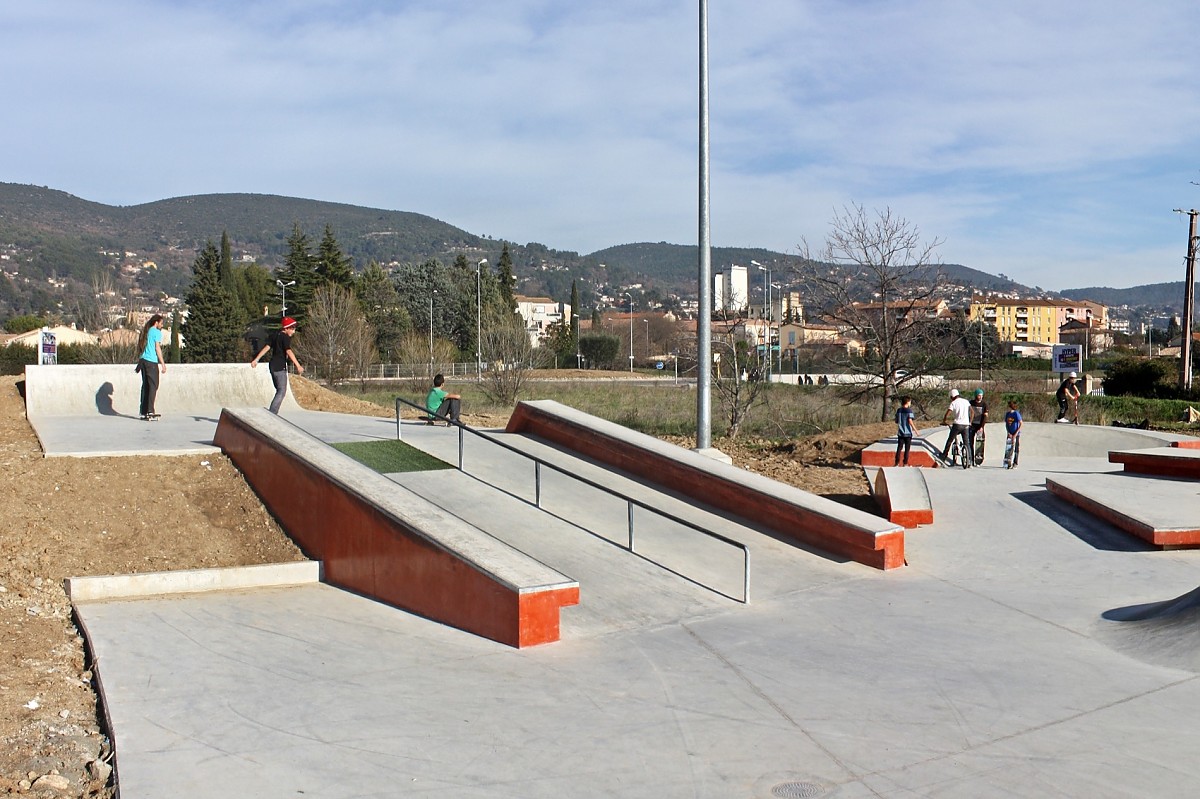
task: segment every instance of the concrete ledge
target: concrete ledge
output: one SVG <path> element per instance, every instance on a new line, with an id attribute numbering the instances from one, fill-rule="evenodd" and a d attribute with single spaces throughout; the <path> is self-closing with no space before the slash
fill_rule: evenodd
<path id="1" fill-rule="evenodd" d="M 728 511 L 793 539 L 876 568 L 889 569 L 904 565 L 904 527 L 873 515 L 710 458 L 551 401 L 520 402 L 510 418 L 506 432 L 531 434 L 712 506 Z"/>
<path id="2" fill-rule="evenodd" d="M 25 367 L 25 400 L 27 416 L 138 416 L 142 377 L 134 371 L 134 364 L 30 366 Z M 168 364 L 156 397 L 156 411 L 167 416 L 198 412 L 209 414 L 220 407 L 266 407 L 275 393 L 266 364 L 252 369 L 247 362 L 226 364 Z M 283 407 L 284 411 L 300 409 L 289 388 Z"/>
<path id="3" fill-rule="evenodd" d="M 1178 440 L 1169 442 L 1170 447 L 1174 447 L 1188 449 L 1200 449 L 1200 439 L 1192 438 L 1188 439 Z"/>
<path id="4" fill-rule="evenodd" d="M 226 409 L 222 412 L 215 439 L 286 530 L 308 555 L 324 562 L 324 581 L 510 646 L 522 647 L 559 640 L 559 608 L 579 603 L 578 583 L 441 509 L 264 409 Z"/>
<path id="5" fill-rule="evenodd" d="M 318 561 L 300 561 L 291 563 L 269 564 L 240 567 L 188 570 L 121 575 L 66 578 L 64 582 L 66 594 L 73 603 L 137 598 L 167 594 L 193 593 L 287 586 L 320 581 L 321 565 Z"/>
<path id="6" fill-rule="evenodd" d="M 891 437 L 872 444 L 863 449 L 860 454 L 860 462 L 865 467 L 891 467 L 895 462 L 896 438 Z M 922 436 L 914 436 L 908 459 L 910 467 L 937 468 L 941 465 L 935 458 L 932 450 L 936 448 L 933 443 Z"/>
<path id="7" fill-rule="evenodd" d="M 1133 535 L 1163 549 L 1200 548 L 1200 501 L 1193 483 L 1124 473 L 1097 473 L 1046 478 L 1046 487 L 1052 494 Z"/>
<path id="8" fill-rule="evenodd" d="M 1125 472 L 1140 474 L 1193 479 L 1200 479 L 1200 449 L 1177 444 L 1170 446 L 1135 450 L 1109 451 L 1108 462 L 1122 464 Z"/>
<path id="9" fill-rule="evenodd" d="M 933 511 L 926 481 L 920 469 L 913 468 L 885 466 L 877 470 L 873 484 L 873 493 L 886 518 L 909 529 L 916 528 L 919 524 L 933 524 Z"/>

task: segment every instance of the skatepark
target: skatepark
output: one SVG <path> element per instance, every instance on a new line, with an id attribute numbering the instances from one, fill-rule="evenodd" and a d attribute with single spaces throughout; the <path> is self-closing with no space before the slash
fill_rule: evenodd
<path id="1" fill-rule="evenodd" d="M 1028 423 L 1017 470 L 1003 470 L 996 452 L 977 470 L 920 469 L 932 507 L 932 522 L 903 531 L 902 564 L 876 568 L 784 533 L 750 506 L 735 512 L 590 456 L 533 433 L 486 431 L 486 437 L 416 422 L 309 412 L 290 402 L 276 421 L 251 410 L 222 416 L 223 409 L 261 407 L 271 394 L 268 375 L 239 366 L 252 385 L 181 367 L 172 377 L 179 397 L 159 396 L 160 423 L 139 422 L 118 377 L 57 371 L 52 391 L 30 374 L 28 415 L 48 457 L 213 451 L 219 425 L 241 416 L 262 458 L 264 442 L 340 479 L 360 473 L 324 451 L 323 443 L 400 438 L 462 469 L 387 475 L 371 487 L 406 525 L 429 525 L 441 548 L 485 565 L 525 597 L 546 585 L 577 590 L 577 602 L 556 600 L 557 634 L 545 643 L 514 646 L 435 619 L 435 608 L 417 614 L 330 583 L 327 564 L 299 570 L 163 575 L 140 585 L 79 581 L 71 590 L 97 664 L 123 796 L 261 796 L 640 797 L 1192 796 L 1200 783 L 1189 732 L 1200 705 L 1196 550 L 1161 548 L 1047 489 L 1047 480 L 1079 489 L 1097 481 L 1103 502 L 1194 520 L 1200 512 L 1193 481 L 1126 472 L 1109 452 L 1169 447 L 1174 437 L 1098 427 Z M 633 516 L 639 536 L 636 554 L 624 542 Z M 747 475 L 758 504 L 768 489 Z"/>

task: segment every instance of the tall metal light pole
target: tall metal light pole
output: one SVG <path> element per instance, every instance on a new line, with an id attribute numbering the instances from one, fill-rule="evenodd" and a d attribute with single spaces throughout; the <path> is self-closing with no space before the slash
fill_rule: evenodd
<path id="1" fill-rule="evenodd" d="M 712 368 L 711 333 L 712 293 L 709 164 L 709 99 L 708 76 L 708 0 L 699 0 L 699 164 L 698 263 L 697 360 L 697 420 L 696 447 L 703 451 L 711 448 L 711 372 Z"/>
<path id="2" fill-rule="evenodd" d="M 295 285 L 297 281 L 293 280 L 285 282 L 277 278 L 276 283 L 280 288 L 282 293 L 281 304 L 281 318 L 286 316 L 286 287 Z"/>
<path id="3" fill-rule="evenodd" d="M 481 268 L 488 263 L 488 259 L 481 259 L 477 264 L 477 336 L 476 343 L 477 349 L 476 353 L 477 367 L 477 382 L 481 381 L 482 368 L 481 351 Z"/>
<path id="4" fill-rule="evenodd" d="M 630 346 L 629 354 L 630 372 L 632 374 L 634 370 L 634 355 L 633 351 L 634 347 L 633 329 L 634 325 L 633 309 L 634 305 L 632 295 L 625 291 L 622 295 L 628 297 L 629 305 Z"/>
<path id="5" fill-rule="evenodd" d="M 651 353 L 650 352 L 649 320 L 647 319 L 642 319 L 645 326 L 646 342 L 646 346 L 647 350 L 646 357 L 648 360 Z"/>
<path id="6" fill-rule="evenodd" d="M 766 272 L 766 282 L 764 296 L 766 305 L 764 317 L 766 324 L 766 331 L 764 352 L 766 357 L 767 369 L 767 377 L 769 382 L 773 358 L 771 350 L 771 319 L 773 315 L 773 308 L 771 302 L 771 269 L 760 264 L 752 259 L 750 263 L 760 271 Z"/>
<path id="7" fill-rule="evenodd" d="M 1200 211 L 1193 209 L 1186 212 L 1189 217 L 1189 232 L 1186 265 L 1186 272 L 1184 302 L 1184 316 L 1182 328 L 1180 379 L 1180 390 L 1189 391 L 1192 385 L 1192 368 L 1191 364 L 1192 346 L 1192 329 L 1194 308 L 1195 265 L 1197 241 L 1197 217 Z M 1180 209 L 1173 209 L 1178 213 L 1185 213 Z"/>
<path id="8" fill-rule="evenodd" d="M 429 362 L 430 376 L 433 377 L 434 359 L 434 352 L 433 348 L 434 342 L 434 297 L 437 293 L 437 289 L 432 289 L 429 301 Z"/>

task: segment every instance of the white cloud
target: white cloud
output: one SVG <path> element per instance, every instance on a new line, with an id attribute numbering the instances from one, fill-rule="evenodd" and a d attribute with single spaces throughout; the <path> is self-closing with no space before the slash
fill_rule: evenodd
<path id="1" fill-rule="evenodd" d="M 274 193 L 423 212 L 475 232 L 584 252 L 637 240 L 696 241 L 697 5 L 677 0 L 567 4 L 533 0 L 438 4 L 360 0 L 205 2 L 44 0 L 0 9 L 9 44 L 0 55 L 6 98 L 19 117 L 0 132 L 10 171 L 1 180 L 50 185 L 102 203 L 131 204 L 184 194 L 229 191 Z M 930 237 L 944 238 L 942 258 L 1051 288 L 1104 283 L 1126 285 L 1176 279 L 1185 236 L 1169 209 L 1197 204 L 1199 101 L 1192 77 L 1199 6 L 1179 0 L 1146 5 L 1104 0 L 1086 4 L 913 2 L 765 1 L 710 6 L 714 244 L 759 245 L 792 252 L 802 237 L 820 241 L 833 209 L 851 202 L 894 208 Z"/>

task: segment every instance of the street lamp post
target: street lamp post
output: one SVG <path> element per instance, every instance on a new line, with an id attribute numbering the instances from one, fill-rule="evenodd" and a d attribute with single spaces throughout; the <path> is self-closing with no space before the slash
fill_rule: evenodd
<path id="1" fill-rule="evenodd" d="M 477 365 L 477 381 L 481 381 L 482 368 L 481 351 L 481 268 L 488 263 L 487 259 L 481 259 L 477 264 L 477 336 L 476 343 L 477 349 L 476 353 Z"/>
<path id="2" fill-rule="evenodd" d="M 765 351 L 767 367 L 767 377 L 769 381 L 773 358 L 771 351 L 771 318 L 773 314 L 773 310 L 771 302 L 771 288 L 772 284 L 771 275 L 771 269 L 760 264 L 752 259 L 751 263 L 760 271 L 766 272 L 766 281 L 764 297 L 766 305 L 764 317 L 766 322 Z"/>
<path id="3" fill-rule="evenodd" d="M 433 377 L 434 359 L 434 298 L 437 293 L 436 289 L 431 290 L 429 305 L 429 362 L 430 376 Z"/>
<path id="4" fill-rule="evenodd" d="M 286 315 L 286 287 L 295 285 L 297 281 L 293 280 L 285 282 L 281 279 L 277 279 L 276 284 L 280 287 L 282 295 L 281 300 L 281 318 Z"/>
<path id="5" fill-rule="evenodd" d="M 646 358 L 649 359 L 651 353 L 650 348 L 649 323 L 649 319 L 642 319 L 645 326 L 646 342 Z"/>
<path id="6" fill-rule="evenodd" d="M 633 311 L 634 303 L 631 293 L 626 292 L 621 296 L 627 296 L 629 300 L 630 332 L 630 352 L 629 356 L 630 372 L 632 374 L 634 370 L 634 357 L 633 350 L 634 344 L 633 331 L 634 323 Z"/>

